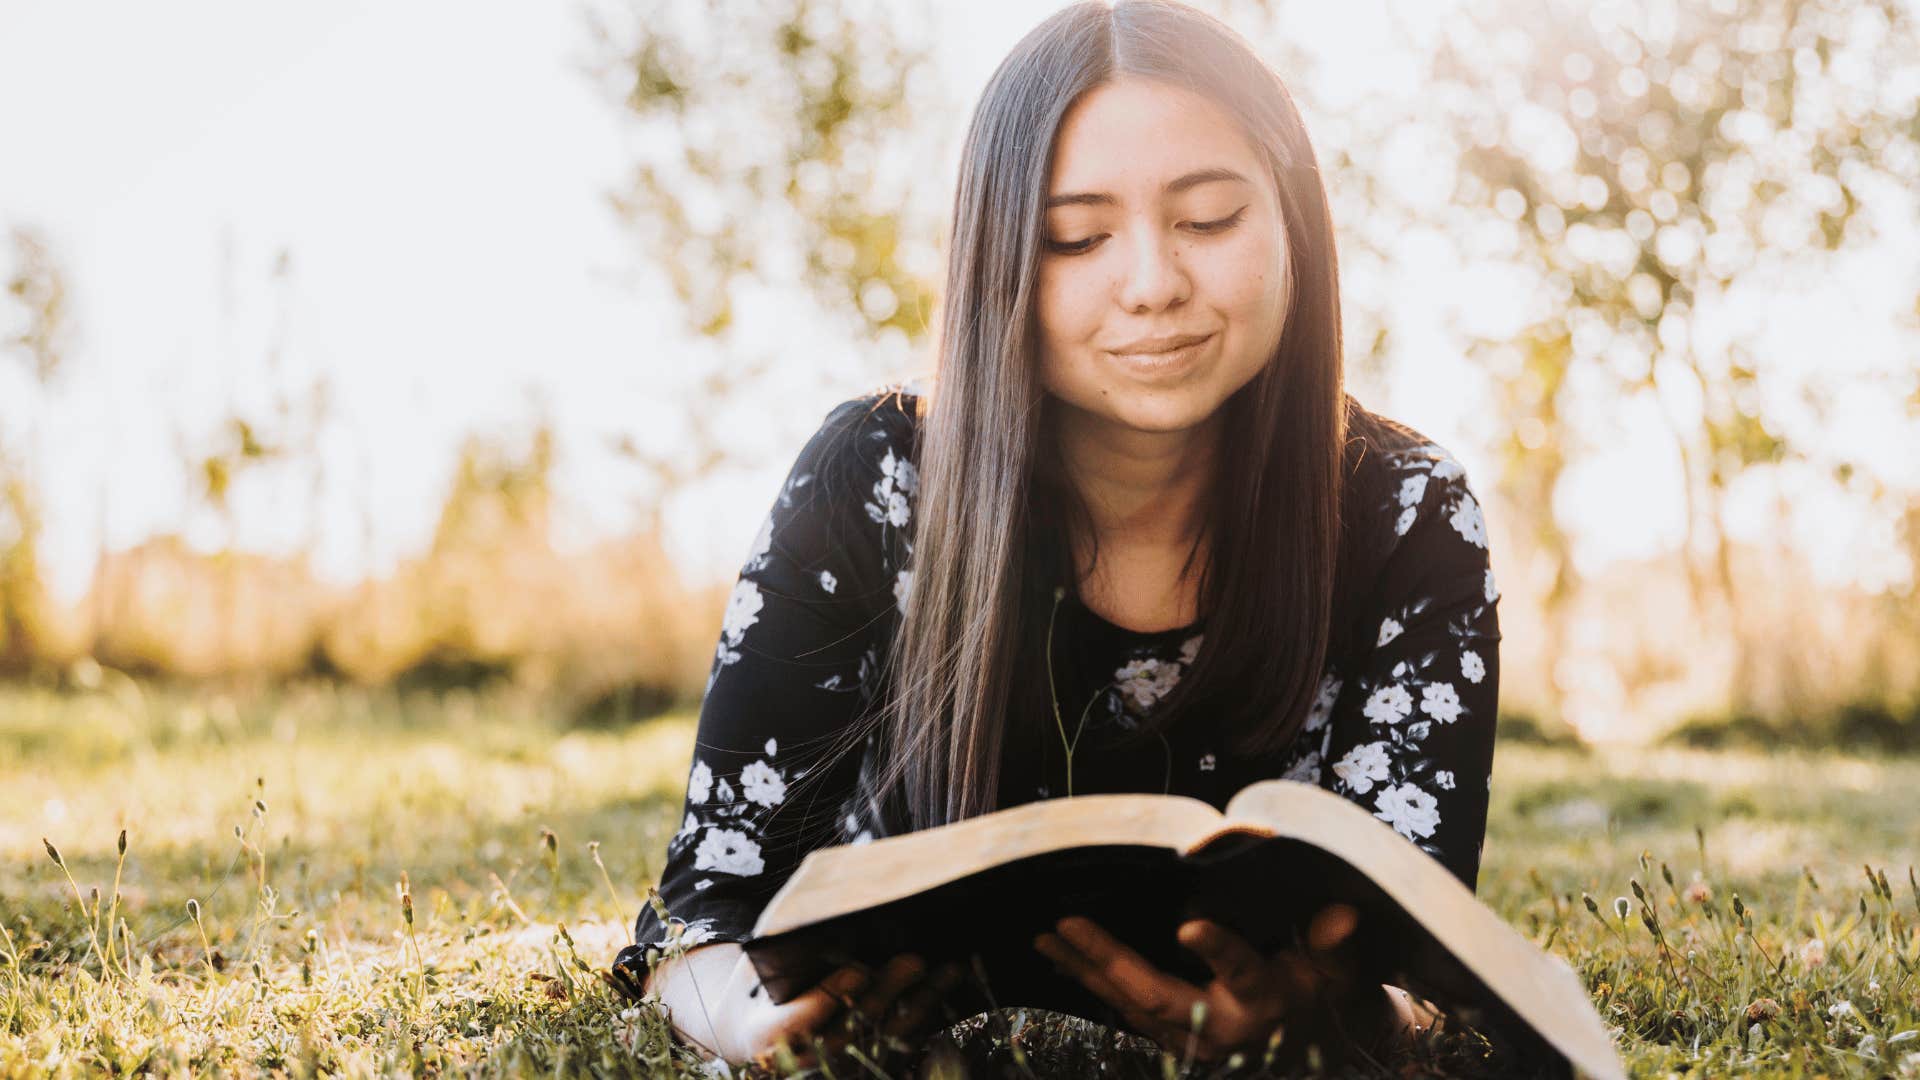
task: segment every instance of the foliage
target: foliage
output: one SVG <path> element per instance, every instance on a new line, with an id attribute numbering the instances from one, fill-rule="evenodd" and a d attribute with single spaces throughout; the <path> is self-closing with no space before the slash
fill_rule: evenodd
<path id="1" fill-rule="evenodd" d="M 743 306 L 765 321 L 778 299 L 801 300 L 818 325 L 842 328 L 851 346 L 891 346 L 895 354 L 927 335 L 933 308 L 933 230 L 923 204 L 926 148 L 913 144 L 931 109 L 924 82 L 930 43 L 915 37 L 902 8 L 868 0 L 789 0 L 746 7 L 721 1 L 627 0 L 588 14 L 600 54 L 594 65 L 607 94 L 634 122 L 641 136 L 630 178 L 610 199 L 647 265 L 670 283 L 686 330 L 718 347 L 712 353 L 677 355 L 685 436 L 672 451 L 648 447 L 628 437 L 615 445 L 657 482 L 657 501 L 733 462 L 738 439 L 722 437 L 721 405 L 745 399 L 777 369 L 792 370 L 789 338 L 755 345 L 737 333 Z M 836 388 L 853 384 L 846 362 L 814 367 Z M 752 408 L 780 412 L 776 403 L 761 397 Z"/>
<path id="2" fill-rule="evenodd" d="M 1500 381 L 1507 491 L 1556 567 L 1546 600 L 1553 611 L 1576 585 L 1553 504 L 1572 465 L 1605 449 L 1620 411 L 1637 399 L 1654 401 L 1668 425 L 1686 482 L 1687 561 L 1696 604 L 1718 601 L 1729 633 L 1739 637 L 1745 621 L 1726 536 L 1727 492 L 1742 474 L 1792 463 L 1831 473 L 1846 488 L 1860 462 L 1835 459 L 1830 436 L 1794 438 L 1789 429 L 1809 430 L 1806 413 L 1832 424 L 1833 375 L 1769 348 L 1764 321 L 1726 331 L 1723 311 L 1743 285 L 1765 280 L 1782 289 L 1819 271 L 1829 253 L 1859 248 L 1911 212 L 1920 182 L 1920 37 L 1910 8 L 1889 0 L 1726 0 L 1697 4 L 1638 0 L 1619 4 L 1477 4 L 1447 25 L 1435 57 L 1432 102 L 1453 117 L 1462 174 L 1454 199 L 1517 238 L 1518 258 L 1546 286 L 1552 303 L 1515 341 L 1478 341 L 1476 350 Z M 1890 509 L 1912 495 L 1878 488 L 1868 497 Z M 1748 670 L 1734 670 L 1729 691 L 1741 708 Z"/>
<path id="3" fill-rule="evenodd" d="M 1735 747 L 1758 749 L 1783 746 L 1830 749 L 1853 753 L 1920 755 L 1920 702 L 1905 706 L 1869 700 L 1846 703 L 1823 713 L 1782 722 L 1754 713 L 1692 717 L 1677 726 L 1663 738 L 1669 744 L 1708 748 Z"/>
<path id="4" fill-rule="evenodd" d="M 49 626 L 48 603 L 42 580 L 37 547 L 42 528 L 41 511 L 26 466 L 37 452 L 38 430 L 27 432 L 21 446 L 9 444 L 15 433 L 0 430 L 0 673 L 29 671 L 43 659 L 54 635 Z M 72 335 L 66 270 L 53 257 L 48 241 L 37 230 L 17 226 L 10 234 L 16 265 L 5 289 L 25 318 L 19 333 L 0 343 L 0 355 L 11 353 L 23 363 L 36 389 L 44 394 L 64 366 Z"/>

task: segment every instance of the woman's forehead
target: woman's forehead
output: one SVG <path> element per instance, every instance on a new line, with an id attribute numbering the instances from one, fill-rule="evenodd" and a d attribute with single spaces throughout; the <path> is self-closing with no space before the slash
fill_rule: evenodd
<path id="1" fill-rule="evenodd" d="M 1205 95 L 1156 80 L 1130 77 L 1108 81 L 1086 92 L 1068 111 L 1057 134 L 1050 172 L 1049 196 L 1104 195 L 1126 201 L 1177 194 L 1213 182 L 1259 184 L 1258 156 L 1238 121 L 1229 111 Z M 1065 199 L 1069 203 L 1095 200 Z"/>

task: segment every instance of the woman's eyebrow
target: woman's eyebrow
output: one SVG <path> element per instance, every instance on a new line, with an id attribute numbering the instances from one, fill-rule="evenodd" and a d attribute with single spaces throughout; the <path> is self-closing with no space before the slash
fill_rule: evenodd
<path id="1" fill-rule="evenodd" d="M 1236 171 L 1222 167 L 1212 167 L 1189 172 L 1169 182 L 1165 187 L 1166 194 L 1175 194 L 1204 183 L 1213 182 L 1231 182 L 1250 183 L 1245 176 Z M 1046 201 L 1046 209 L 1069 205 L 1113 205 L 1117 200 L 1109 193 L 1065 193 L 1051 196 Z"/>

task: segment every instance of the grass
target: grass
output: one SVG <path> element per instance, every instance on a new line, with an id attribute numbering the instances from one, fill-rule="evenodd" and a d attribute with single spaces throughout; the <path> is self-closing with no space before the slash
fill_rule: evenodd
<path id="1" fill-rule="evenodd" d="M 702 1075 L 652 1010 L 620 1001 L 597 976 L 626 936 L 679 811 L 694 719 L 681 712 L 615 730 L 568 730 L 559 709 L 510 692 L 408 696 L 310 685 L 242 699 L 111 682 L 90 696 L 0 687 L 0 1077 L 110 1073 Z M 1912 877 L 1920 835 L 1920 761 L 1674 748 L 1589 754 L 1516 742 L 1500 746 L 1479 895 L 1506 920 L 1579 971 L 1635 1075 L 1920 1076 L 1920 904 Z M 1182 1062 L 1088 1023 L 1003 1009 L 956 1028 L 944 1040 L 1010 1074 L 1179 1075 Z M 1423 1050 L 1436 1075 L 1473 1075 L 1474 1040 L 1465 1036 Z"/>

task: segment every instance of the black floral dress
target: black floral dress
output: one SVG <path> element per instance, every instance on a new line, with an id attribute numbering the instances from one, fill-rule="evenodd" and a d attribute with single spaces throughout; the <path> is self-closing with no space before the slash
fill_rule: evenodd
<path id="1" fill-rule="evenodd" d="M 1248 783 L 1277 776 L 1316 784 L 1354 801 L 1444 865 L 1471 890 L 1476 886 L 1487 813 L 1498 684 L 1496 590 L 1481 509 L 1456 458 L 1422 434 L 1355 406 L 1348 436 L 1366 443 L 1348 482 L 1349 552 L 1365 579 L 1364 602 L 1344 636 L 1352 646 L 1328 657 L 1312 708 L 1292 746 L 1275 759 L 1242 760 L 1225 753 L 1204 724 L 1175 725 L 1159 740 L 1116 750 L 1101 738 L 1136 727 L 1190 668 L 1203 641 L 1205 621 L 1160 632 L 1137 632 L 1106 621 L 1068 593 L 1049 618 L 1064 730 L 1030 731 L 1031 746 L 1008 740 L 1000 805 L 1094 792 L 1161 792 L 1197 796 L 1219 807 Z M 862 843 L 889 833 L 872 785 L 878 752 L 872 734 L 854 748 L 832 743 L 882 693 L 877 676 L 914 579 L 910 561 L 918 476 L 911 455 L 919 395 L 907 387 L 890 386 L 836 406 L 797 458 L 755 540 L 732 591 L 706 688 L 679 828 L 669 840 L 659 889 L 669 919 L 645 906 L 615 968 L 643 980 L 646 948 L 740 940 L 807 852 L 823 844 Z M 1064 781 L 1071 744 L 1071 792 Z"/>

